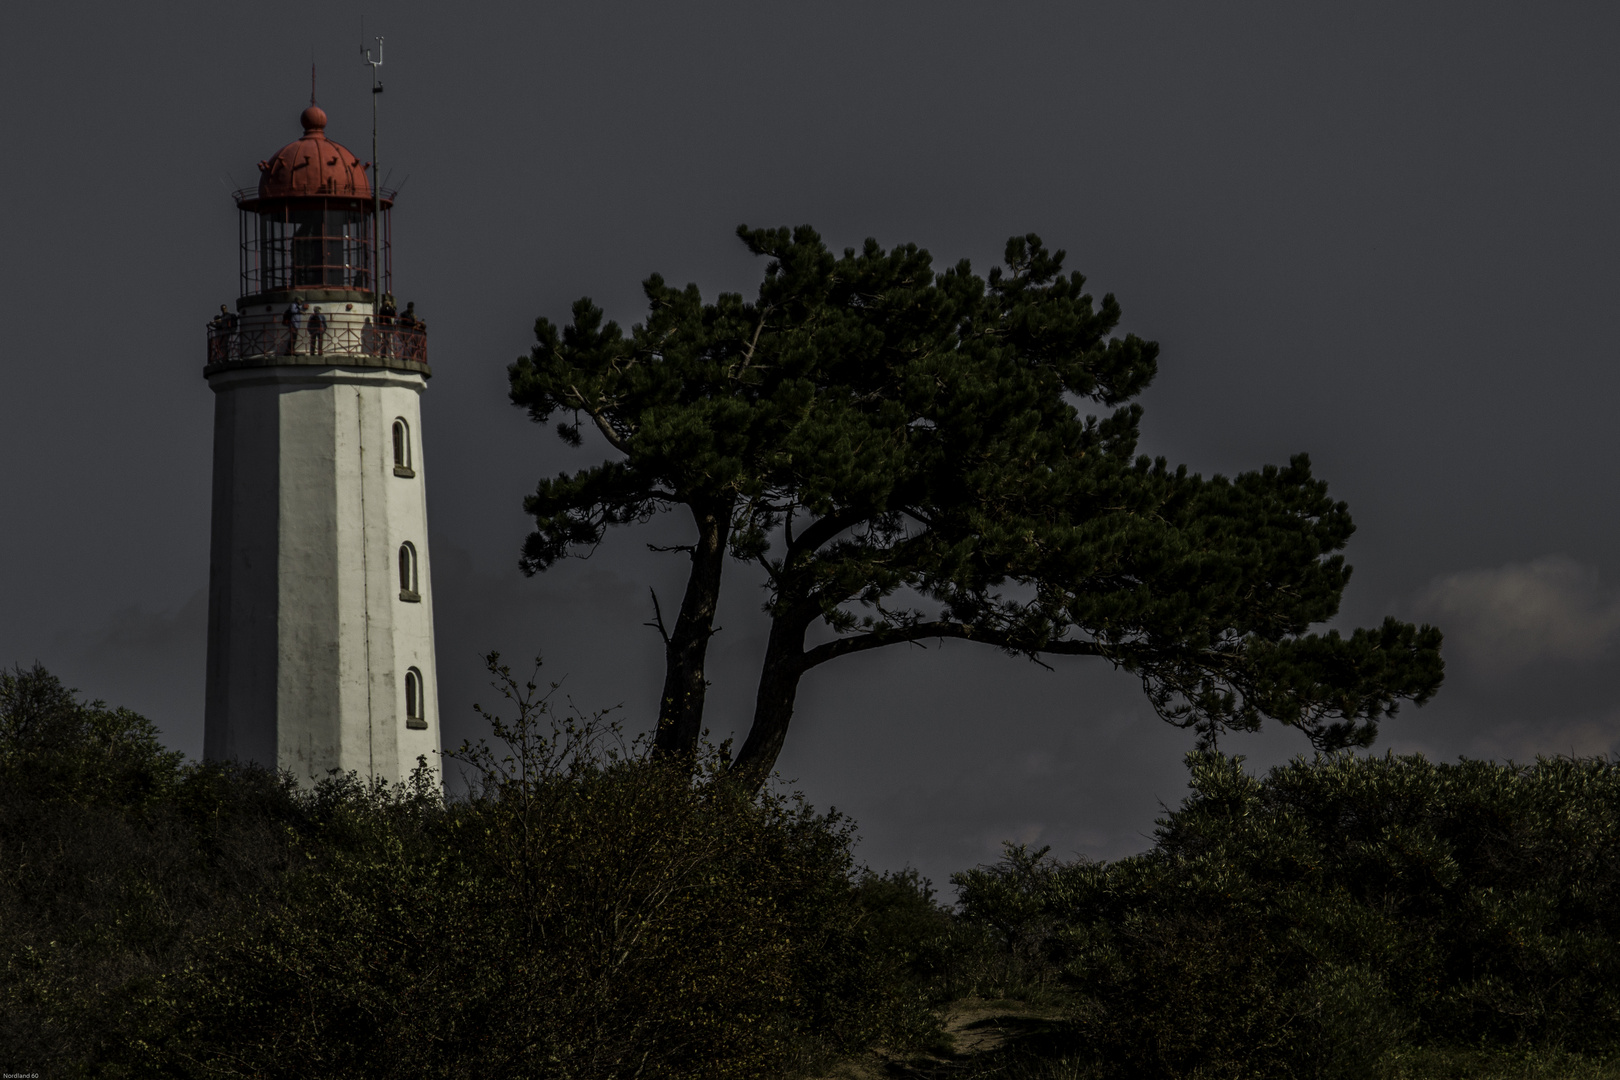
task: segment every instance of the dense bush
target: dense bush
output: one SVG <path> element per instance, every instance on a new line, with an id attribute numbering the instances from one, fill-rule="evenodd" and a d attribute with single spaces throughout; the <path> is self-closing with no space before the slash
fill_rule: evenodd
<path id="1" fill-rule="evenodd" d="M 853 880 L 849 823 L 785 797 L 752 794 L 722 780 L 714 762 L 652 762 L 597 722 L 553 720 L 542 696 L 496 668 L 517 716 L 493 719 L 497 741 L 455 754 L 471 777 L 470 794 L 447 803 L 427 769 L 393 788 L 338 776 L 306 790 L 260 772 L 185 765 L 159 748 L 150 724 L 127 712 L 80 704 L 45 672 L 15 673 L 0 687 L 5 780 L 0 827 L 4 1043 L 9 1059 L 84 1073 L 213 1077 L 274 1076 L 742 1077 L 767 1075 L 824 1055 L 927 1031 L 928 1021 L 914 994 L 890 992 L 903 960 L 873 932 L 883 905 Z"/>
<path id="2" fill-rule="evenodd" d="M 1077 1029 L 1089 1045 L 1125 1073 L 1145 1076 L 1368 1076 L 1402 1044 L 1547 1046 L 1599 1054 L 1620 1050 L 1620 767 L 1603 760 L 1544 760 L 1527 767 L 1473 761 L 1436 765 L 1420 757 L 1332 757 L 1280 767 L 1261 780 L 1244 774 L 1239 760 L 1199 755 L 1191 760 L 1191 798 L 1161 823 L 1152 852 L 1115 862 L 1059 864 L 1017 847 L 1002 864 L 957 876 L 964 919 L 999 933 L 1005 952 L 1042 962 L 1077 994 Z"/>
<path id="3" fill-rule="evenodd" d="M 495 740 L 449 754 L 471 781 L 466 795 L 446 801 L 428 769 L 391 788 L 337 775 L 310 789 L 258 769 L 184 763 L 139 715 L 80 700 L 42 669 L 0 673 L 0 1048 L 8 1064 L 58 1075 L 219 1077 L 306 1076 L 732 1077 L 781 1075 L 861 1046 L 941 1046 L 935 1009 L 965 995 L 1025 998 L 1069 1017 L 1037 1047 L 1006 1045 L 982 1064 L 1031 1076 L 1320 1077 L 1463 1075 L 1493 1062 L 1535 1076 L 1620 1054 L 1620 767 L 1601 760 L 1547 760 L 1528 767 L 1339 755 L 1247 776 L 1236 758 L 1191 757 L 1191 797 L 1161 822 L 1153 851 L 1111 863 L 1061 863 L 1018 846 L 999 864 L 957 875 L 958 911 L 941 906 L 916 872 L 854 873 L 849 822 L 774 794 L 755 795 L 724 782 L 718 760 L 653 762 L 599 721 L 553 717 L 541 692 L 491 662 L 509 704 L 489 716 Z"/>
<path id="4" fill-rule="evenodd" d="M 286 824 L 299 814 L 285 782 L 264 772 L 215 766 L 182 766 L 181 755 L 163 750 L 152 724 L 129 711 L 81 701 L 39 667 L 0 673 L 0 1044 L 7 1064 L 44 1066 L 106 1059 L 117 1052 L 121 1017 L 140 1010 L 165 973 L 183 964 L 203 934 L 240 916 L 242 899 L 280 877 L 287 867 Z"/>

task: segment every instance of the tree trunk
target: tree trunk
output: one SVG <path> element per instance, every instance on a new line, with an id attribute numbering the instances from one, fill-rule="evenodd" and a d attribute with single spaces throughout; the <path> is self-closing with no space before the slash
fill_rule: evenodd
<path id="1" fill-rule="evenodd" d="M 655 755 L 694 757 L 701 736 L 706 683 L 704 668 L 707 646 L 712 635 L 731 521 L 731 502 L 727 500 L 690 506 L 699 532 L 691 554 L 691 569 L 679 613 L 666 641 L 666 677 L 661 698 L 654 747 Z"/>
<path id="2" fill-rule="evenodd" d="M 804 640 L 811 619 L 799 617 L 780 617 L 774 620 L 759 683 L 752 725 L 746 740 L 730 768 L 729 776 L 753 789 L 757 789 L 769 776 L 782 747 L 793 714 L 798 684 L 808 668 L 805 661 Z"/>

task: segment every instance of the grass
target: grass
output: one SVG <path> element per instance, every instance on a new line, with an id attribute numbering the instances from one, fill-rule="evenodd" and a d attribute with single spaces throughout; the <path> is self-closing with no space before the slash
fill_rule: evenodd
<path id="1" fill-rule="evenodd" d="M 943 1041 L 922 1051 L 895 1053 L 881 1048 L 814 1073 L 813 1080 L 1116 1080 L 1119 1074 L 1067 1035 L 1060 1008 L 1052 1004 L 967 998 L 950 1004 L 942 1010 Z M 1373 1080 L 1620 1080 L 1620 1058 L 1603 1059 L 1543 1048 L 1474 1048 L 1408 1047 L 1385 1060 Z"/>
<path id="2" fill-rule="evenodd" d="M 1601 1060 L 1562 1051 L 1531 1048 L 1518 1049 L 1412 1048 L 1400 1052 L 1387 1064 L 1383 1080 L 1620 1080 L 1620 1059 Z"/>

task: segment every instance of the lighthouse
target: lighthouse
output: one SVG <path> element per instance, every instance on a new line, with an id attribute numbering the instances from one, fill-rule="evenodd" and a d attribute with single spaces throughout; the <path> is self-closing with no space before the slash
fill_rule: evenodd
<path id="1" fill-rule="evenodd" d="M 301 114 L 302 135 L 259 164 L 259 185 L 234 194 L 239 211 L 240 297 L 209 324 L 205 376 L 215 396 L 205 758 L 253 762 L 289 771 L 304 783 L 337 770 L 385 781 L 402 780 L 423 756 L 434 767 L 440 749 L 420 401 L 429 377 L 425 327 L 411 314 L 396 314 L 391 293 L 391 191 L 374 191 L 367 164 L 326 134 L 327 115 L 314 103 Z"/>

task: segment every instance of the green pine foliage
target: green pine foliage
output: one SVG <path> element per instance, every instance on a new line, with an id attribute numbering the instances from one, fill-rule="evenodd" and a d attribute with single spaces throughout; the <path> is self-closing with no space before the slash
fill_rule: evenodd
<path id="1" fill-rule="evenodd" d="M 941 269 L 916 245 L 831 252 L 812 229 L 738 229 L 749 250 L 767 261 L 756 298 L 675 288 L 656 275 L 646 280 L 647 317 L 626 331 L 583 298 L 564 328 L 539 318 L 534 349 L 509 368 L 511 400 L 573 445 L 600 437 L 611 455 L 594 467 L 542 481 L 524 505 L 536 522 L 520 563 L 531 574 L 599 544 L 608 530 L 676 510 L 692 522 L 691 573 L 673 626 L 663 626 L 667 662 L 656 744 L 665 753 L 691 755 L 703 723 L 704 657 L 729 554 L 762 570 L 771 629 L 750 729 L 734 768 L 756 784 L 769 773 L 785 738 L 799 682 L 810 669 L 855 652 L 931 638 L 975 641 L 1033 659 L 1056 655 L 1099 656 L 1137 675 L 1159 715 L 1214 740 L 1222 730 L 1256 728 L 1265 716 L 1302 729 L 1320 749 L 1370 745 L 1378 722 L 1405 700 L 1425 702 L 1441 683 L 1440 632 L 1393 621 L 1347 635 L 1310 629 L 1335 617 L 1350 570 L 1340 553 L 1354 530 L 1346 505 L 1331 498 L 1304 456 L 1232 478 L 1201 476 L 1137 454 L 1141 394 L 1158 371 L 1158 346 L 1117 330 L 1122 311 L 1112 294 L 1097 301 L 1034 234 L 1008 241 L 1004 264 L 981 278 L 966 261 Z M 815 645 L 811 628 L 833 632 Z"/>

